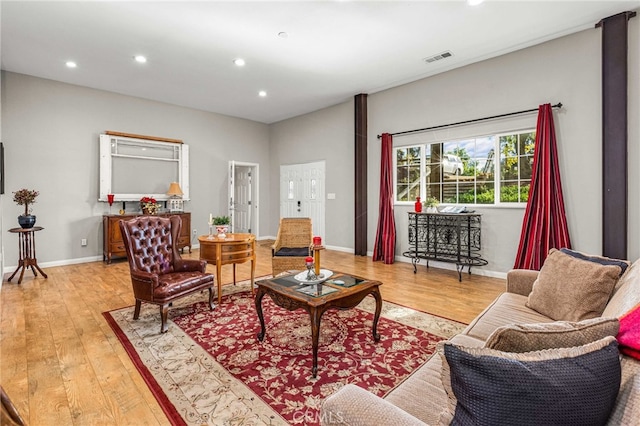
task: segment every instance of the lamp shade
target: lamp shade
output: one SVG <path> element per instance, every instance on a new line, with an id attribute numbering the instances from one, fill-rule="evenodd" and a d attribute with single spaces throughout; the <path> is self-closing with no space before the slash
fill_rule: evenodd
<path id="1" fill-rule="evenodd" d="M 182 190 L 177 182 L 172 182 L 170 185 L 167 195 L 172 196 L 182 196 L 183 194 Z"/>

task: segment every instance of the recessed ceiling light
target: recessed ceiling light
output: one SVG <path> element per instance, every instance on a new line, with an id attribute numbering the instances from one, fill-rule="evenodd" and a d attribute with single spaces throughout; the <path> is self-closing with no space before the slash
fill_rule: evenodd
<path id="1" fill-rule="evenodd" d="M 267 96 L 267 92 L 263 90 L 262 90 L 258 92 L 258 95 L 261 97 L 265 97 Z"/>
<path id="2" fill-rule="evenodd" d="M 145 56 L 139 55 L 135 55 L 137 56 L 134 56 L 135 61 L 139 63 L 145 63 L 147 62 L 147 58 Z"/>
<path id="3" fill-rule="evenodd" d="M 283 31 L 278 33 L 278 37 L 282 38 L 286 38 L 285 39 L 289 37 L 289 34 L 288 33 Z"/>
<path id="4" fill-rule="evenodd" d="M 240 67 L 245 65 L 245 60 L 241 58 L 237 58 L 233 60 L 233 62 L 235 65 Z"/>
<path id="5" fill-rule="evenodd" d="M 75 68 L 77 67 L 77 63 L 73 61 L 68 61 L 64 64 L 69 68 Z"/>
<path id="6" fill-rule="evenodd" d="M 479 5 L 480 4 L 484 2 L 484 0 L 467 0 L 468 5 L 473 6 Z"/>

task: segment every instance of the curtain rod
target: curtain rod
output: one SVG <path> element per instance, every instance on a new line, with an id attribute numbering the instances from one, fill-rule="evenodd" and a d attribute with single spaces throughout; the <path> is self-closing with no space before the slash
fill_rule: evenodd
<path id="1" fill-rule="evenodd" d="M 431 130 L 462 125 L 482 121 L 500 118 L 533 112 L 540 110 L 537 108 L 532 109 L 514 112 L 492 116 L 475 119 L 453 123 L 423 128 L 393 133 L 389 134 L 393 136 L 420 132 Z M 562 108 L 562 103 L 558 103 L 552 106 L 552 108 Z M 380 139 L 382 135 L 377 135 L 377 138 Z"/>

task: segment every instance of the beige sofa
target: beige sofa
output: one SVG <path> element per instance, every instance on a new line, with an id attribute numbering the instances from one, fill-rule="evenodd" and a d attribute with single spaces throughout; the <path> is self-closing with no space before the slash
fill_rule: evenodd
<path id="1" fill-rule="evenodd" d="M 322 425 L 383 425 L 438 425 L 449 401 L 442 382 L 442 358 L 436 353 L 431 359 L 382 399 L 355 385 L 347 385 L 325 400 L 320 415 Z M 460 334 L 453 337 L 450 342 L 469 347 L 483 347 L 486 340 L 496 328 L 510 324 L 549 323 L 553 320 L 527 307 L 528 296 L 538 275 L 538 271 L 514 270 L 508 273 L 505 292 L 488 307 Z M 622 355 L 621 360 L 622 380 L 614 408 L 609 418 L 608 425 L 638 425 L 640 421 L 640 361 Z M 620 317 L 640 302 L 640 260 L 629 267 L 618 281 L 602 315 L 604 317 Z"/>

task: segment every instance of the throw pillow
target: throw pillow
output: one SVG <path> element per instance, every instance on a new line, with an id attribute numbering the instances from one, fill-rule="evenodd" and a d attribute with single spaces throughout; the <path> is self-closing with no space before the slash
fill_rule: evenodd
<path id="1" fill-rule="evenodd" d="M 571 256 L 555 249 L 551 249 L 532 288 L 526 306 L 555 320 L 566 321 L 579 321 L 600 316 L 602 313 L 619 277 L 621 268 L 616 265 L 603 265 Z"/>
<path id="2" fill-rule="evenodd" d="M 564 253 L 573 257 L 597 263 L 603 265 L 612 265 L 621 267 L 620 276 L 624 273 L 629 265 L 629 262 L 623 260 L 605 257 L 603 256 L 589 255 L 576 251 L 566 248 L 561 248 L 560 251 Z"/>
<path id="3" fill-rule="evenodd" d="M 524 324 L 513 324 L 499 327 L 490 335 L 485 343 L 484 347 L 501 351 L 518 353 L 557 348 L 564 348 L 584 345 L 608 336 L 617 336 L 619 328 L 619 322 L 617 318 L 605 318 L 600 317 L 577 322 L 558 321 L 550 323 Z"/>
<path id="4" fill-rule="evenodd" d="M 638 305 L 620 319 L 620 329 L 617 337 L 620 347 L 620 352 L 633 358 L 640 359 L 640 305 Z"/>
<path id="5" fill-rule="evenodd" d="M 537 426 L 571 424 L 576 425 L 600 425 L 605 424 L 615 403 L 621 380 L 621 371 L 617 343 L 614 337 L 610 336 L 579 347 L 546 350 L 517 354 L 482 348 L 464 348 L 448 342 L 441 345 L 440 355 L 443 361 L 442 380 L 449 399 L 449 408 L 440 418 L 441 423 L 455 425 L 502 425 Z"/>

